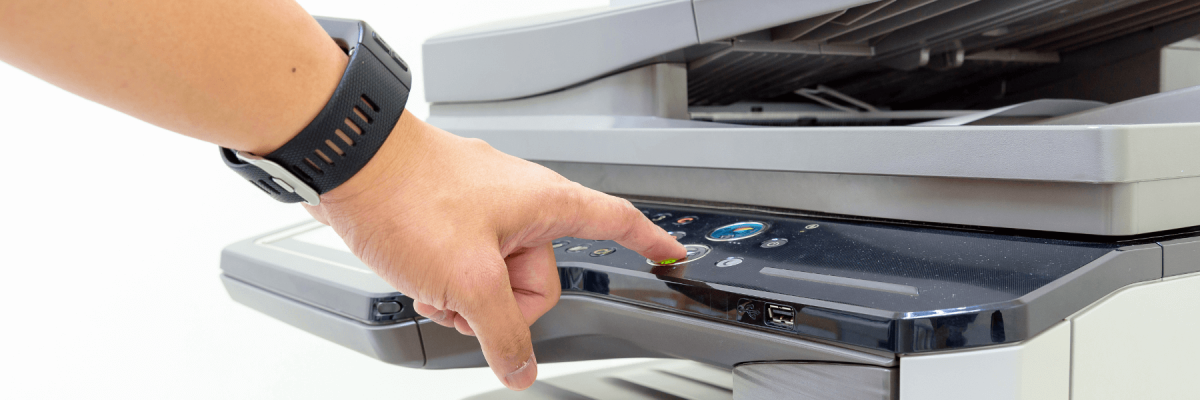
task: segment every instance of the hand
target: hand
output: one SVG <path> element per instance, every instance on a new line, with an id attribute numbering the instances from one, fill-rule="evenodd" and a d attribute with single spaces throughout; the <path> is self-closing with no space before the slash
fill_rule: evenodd
<path id="1" fill-rule="evenodd" d="M 601 240 L 611 239 L 653 260 L 680 259 L 687 253 L 679 243 L 626 201 L 578 185 L 541 166 L 499 152 L 480 140 L 460 138 L 422 122 L 406 112 L 382 148 L 364 169 L 340 187 L 323 195 L 320 206 L 305 206 L 316 219 L 333 227 L 359 258 L 396 289 L 415 300 L 417 313 L 467 335 L 477 335 L 489 365 L 506 386 L 517 391 L 531 386 L 536 377 L 537 369 L 528 327 L 557 303 L 561 290 L 554 254 L 549 241 L 564 236 Z"/>

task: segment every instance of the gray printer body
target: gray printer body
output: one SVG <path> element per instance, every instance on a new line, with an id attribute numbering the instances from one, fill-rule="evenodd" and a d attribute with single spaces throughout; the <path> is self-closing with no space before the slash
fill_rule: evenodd
<path id="1" fill-rule="evenodd" d="M 666 364 L 541 382 L 522 398 L 655 398 L 829 398 L 918 399 L 1183 398 L 1200 352 L 1195 319 L 1189 317 L 1200 300 L 1200 87 L 1160 91 L 1163 47 L 1200 34 L 1200 2 L 1171 0 L 828 0 L 613 0 L 609 6 L 478 26 L 434 37 L 424 44 L 425 89 L 432 124 L 459 135 L 484 139 L 499 150 L 538 163 L 586 186 L 630 199 L 665 229 L 680 232 L 681 243 L 707 246 L 710 255 L 680 268 L 657 268 L 614 244 L 565 238 L 570 247 L 556 248 L 564 300 L 532 328 L 538 360 L 563 361 L 626 357 L 675 357 L 707 365 Z M 223 279 L 234 300 L 382 361 L 411 367 L 452 368 L 483 366 L 477 343 L 411 314 L 411 300 L 391 290 L 316 224 L 303 224 L 228 246 L 222 259 Z M 713 236 L 737 224 L 758 224 L 753 236 Z"/>

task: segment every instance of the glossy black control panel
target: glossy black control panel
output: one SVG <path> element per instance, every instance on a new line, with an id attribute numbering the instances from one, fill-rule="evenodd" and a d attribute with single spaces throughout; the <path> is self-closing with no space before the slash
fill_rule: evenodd
<path id="1" fill-rule="evenodd" d="M 580 292 L 728 322 L 732 324 L 880 350 L 906 353 L 1010 343 L 1036 335 L 1047 315 L 1073 312 L 1059 300 L 1040 294 L 1057 286 L 1074 284 L 1074 276 L 1113 280 L 1136 279 L 1161 265 L 1113 256 L 1122 252 L 1117 244 L 1091 243 L 851 221 L 802 218 L 759 213 L 638 204 L 647 216 L 689 248 L 689 259 L 653 262 L 613 242 L 563 238 L 554 243 L 564 291 Z M 1109 258 L 1130 264 L 1099 275 L 1084 275 L 1082 267 L 1105 263 Z M 1066 291 L 1087 291 L 1095 285 L 1079 283 Z M 1095 298 L 1105 293 L 1086 293 Z"/>

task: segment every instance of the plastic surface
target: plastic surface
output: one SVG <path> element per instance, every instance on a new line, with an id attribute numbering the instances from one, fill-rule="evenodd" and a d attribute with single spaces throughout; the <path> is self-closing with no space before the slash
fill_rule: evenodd
<path id="1" fill-rule="evenodd" d="M 431 105 L 431 113 L 440 116 L 473 116 L 586 115 L 619 116 L 646 116 L 684 120 L 688 119 L 686 66 L 676 63 L 657 63 L 595 80 L 568 90 L 522 99 L 483 103 L 441 103 Z"/>
<path id="2" fill-rule="evenodd" d="M 734 400 L 773 399 L 820 400 L 838 399 L 871 400 L 894 400 L 899 398 L 899 369 L 848 364 L 788 362 L 784 363 L 753 363 L 740 365 L 733 369 L 733 378 Z"/>
<path id="3" fill-rule="evenodd" d="M 326 193 L 353 177 L 374 155 L 386 139 L 403 112 L 411 84 L 411 74 L 404 63 L 366 23 L 358 21 L 324 18 L 317 19 L 332 36 L 340 44 L 348 47 L 350 60 L 342 79 L 330 100 L 311 123 L 294 138 L 264 157 L 282 166 L 319 193 Z M 285 202 L 298 202 L 300 197 L 280 186 L 261 170 L 231 157 L 223 150 L 223 160 L 235 171 L 277 200 Z"/>
<path id="4" fill-rule="evenodd" d="M 1102 107 L 1095 108 L 1041 122 L 1047 125 L 1119 125 L 1142 124 L 1195 123 L 1200 121 L 1200 115 L 1196 111 L 1195 105 L 1200 103 L 1200 85 L 1138 98 Z"/>
<path id="5" fill-rule="evenodd" d="M 1190 155 L 1200 146 L 1200 124 L 1171 124 L 1115 126 L 1009 126 L 764 128 L 645 117 L 578 115 L 473 116 L 465 109 L 456 109 L 453 115 L 439 115 L 436 106 L 429 122 L 460 135 L 481 138 L 501 151 L 542 164 L 571 179 L 599 191 L 625 195 L 688 199 L 896 219 L 1113 236 L 1133 235 L 1200 225 L 1200 209 L 1188 205 L 1200 200 L 1200 159 Z"/>
<path id="6" fill-rule="evenodd" d="M 1072 345 L 1071 322 L 1061 322 L 1033 339 L 1017 345 L 974 351 L 901 357 L 899 371 L 901 399 L 919 399 L 940 400 L 963 399 L 965 393 L 970 393 L 969 398 L 981 400 L 1065 400 L 1071 398 Z M 1122 345 L 1110 344 L 1114 348 Z"/>
<path id="7" fill-rule="evenodd" d="M 526 97 L 553 91 L 601 77 L 662 55 L 697 43 L 691 0 L 664 0 L 626 6 L 602 7 L 504 22 L 439 35 L 427 40 L 423 47 L 426 99 L 432 103 L 493 101 Z"/>
<path id="8" fill-rule="evenodd" d="M 658 224 L 667 230 L 687 232 L 681 243 L 704 243 L 713 251 L 698 262 L 674 266 L 652 266 L 637 254 L 610 243 L 567 238 L 571 246 L 615 247 L 617 252 L 602 257 L 555 251 L 565 292 L 583 292 L 621 301 L 647 304 L 684 314 L 721 320 L 738 325 L 888 352 L 917 353 L 1019 342 L 1033 336 L 1111 292 L 1129 284 L 1162 278 L 1161 248 L 1156 244 L 1122 247 L 1114 244 L 1088 243 L 799 217 L 789 217 L 732 211 L 714 211 L 666 205 L 644 207 L 651 215 L 666 213 L 699 217 L 699 222 L 674 227 L 669 217 Z M 705 232 L 736 221 L 763 221 L 771 227 L 760 236 L 742 241 L 719 242 L 703 239 Z M 765 314 L 770 305 L 788 307 L 797 314 L 790 325 L 773 324 Z M 759 243 L 772 238 L 789 238 L 785 246 L 764 249 Z M 725 269 L 715 264 L 733 256 L 745 261 Z M 803 278 L 784 277 L 770 270 L 805 273 Z"/>
<path id="9" fill-rule="evenodd" d="M 231 298 L 240 303 L 298 328 L 363 354 L 387 363 L 407 367 L 419 368 L 425 364 L 424 352 L 421 345 L 421 337 L 415 322 L 410 319 L 397 324 L 381 326 L 372 326 L 303 304 L 239 280 L 223 275 L 222 282 Z"/>
<path id="10" fill-rule="evenodd" d="M 347 250 L 330 248 L 301 241 L 295 238 L 317 229 L 330 229 L 319 222 L 309 222 L 287 228 L 273 235 L 241 241 L 224 248 L 221 257 L 221 267 L 224 274 L 315 307 L 369 324 L 389 324 L 416 316 L 411 299 L 403 296 L 384 282 Z M 404 307 L 400 312 L 384 315 L 376 312 L 376 303 L 397 301 Z"/>
<path id="11" fill-rule="evenodd" d="M 1200 158 L 1188 156 L 1200 146 L 1200 124 L 1173 124 L 1117 126 L 974 126 L 928 127 L 758 127 L 708 123 L 702 128 L 687 125 L 693 121 L 666 121 L 657 125 L 644 125 L 644 120 L 614 116 L 523 116 L 519 118 L 446 116 L 432 114 L 429 122 L 460 135 L 483 139 L 493 146 L 515 156 L 536 161 L 735 170 L 796 172 L 1094 183 L 1103 184 L 1200 177 Z"/>
<path id="12" fill-rule="evenodd" d="M 1200 328 L 1200 321 L 1192 315 L 1200 303 L 1200 275 L 1191 274 L 1130 287 L 1116 293 L 1072 318 L 1071 376 L 1070 381 L 1072 399 L 1187 399 L 1197 397 L 1194 381 L 1196 360 L 1200 357 L 1200 343 L 1193 332 Z"/>
<path id="13" fill-rule="evenodd" d="M 1163 277 L 1170 277 L 1183 275 L 1200 272 L 1200 238 L 1186 238 L 1160 242 L 1164 250 Z"/>
<path id="14" fill-rule="evenodd" d="M 729 367 L 742 362 L 785 359 L 890 365 L 892 353 L 915 353 L 1013 343 L 1029 338 L 1123 285 L 1162 278 L 1161 248 L 1153 243 L 1131 246 L 1112 243 L 1090 243 L 829 219 L 663 205 L 641 205 L 649 214 L 672 214 L 658 222 L 664 229 L 687 233 L 682 242 L 708 245 L 712 250 L 705 258 L 684 265 L 656 266 L 616 243 L 564 238 L 571 243 L 555 250 L 565 298 L 532 328 L 539 359 L 548 362 L 620 357 L 679 357 Z M 236 244 L 226 250 L 222 268 L 227 275 L 319 309 L 352 317 L 366 324 L 379 323 L 363 316 L 378 299 L 399 297 L 335 241 L 325 244 L 312 236 L 313 229 L 329 229 L 313 222 Z M 483 366 L 476 340 L 421 321 L 422 330 L 437 332 L 425 336 L 428 369 Z M 705 240 L 710 231 L 740 221 L 763 221 L 768 228 L 755 237 L 732 241 Z M 766 313 L 773 305 L 791 310 L 791 322 L 770 321 Z M 762 247 L 761 242 L 787 238 L 785 245 Z M 592 249 L 617 249 L 612 254 L 590 256 Z M 566 253 L 567 247 L 588 246 L 587 252 Z M 733 256 L 740 263 L 718 267 Z M 725 349 L 720 343 L 738 342 L 738 347 Z M 683 332 L 687 335 L 666 335 L 662 332 Z M 677 225 L 680 217 L 691 222 Z"/>
<path id="15" fill-rule="evenodd" d="M 540 362 L 556 362 L 639 357 L 687 359 L 728 369 L 741 363 L 766 360 L 801 360 L 895 366 L 895 356 L 889 353 L 858 350 L 782 335 L 777 332 L 752 329 L 651 307 L 576 293 L 563 294 L 558 304 L 530 328 L 535 352 Z M 476 339 L 422 319 L 419 324 L 423 336 L 427 359 L 425 368 L 434 369 L 480 367 L 487 365 Z"/>
<path id="16" fill-rule="evenodd" d="M 697 400 L 730 400 L 733 395 L 733 383 L 730 371 L 686 361 L 672 360 L 663 360 L 540 379 L 530 388 L 521 392 L 501 389 L 470 397 L 465 400 L 656 400 L 662 399 Z"/>
<path id="17" fill-rule="evenodd" d="M 701 43 L 722 39 L 737 35 L 761 30 L 795 21 L 873 2 L 873 0 L 809 0 L 800 2 L 789 0 L 694 0 L 694 4 L 698 38 Z"/>

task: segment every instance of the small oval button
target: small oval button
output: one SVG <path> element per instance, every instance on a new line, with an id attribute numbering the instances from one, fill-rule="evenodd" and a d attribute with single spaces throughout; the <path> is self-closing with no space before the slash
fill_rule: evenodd
<path id="1" fill-rule="evenodd" d="M 716 267 L 730 267 L 735 266 L 741 264 L 744 260 L 739 257 L 730 257 L 720 261 L 716 263 Z"/>
<path id="2" fill-rule="evenodd" d="M 616 252 L 616 248 L 603 248 L 595 250 L 589 254 L 592 257 L 599 257 L 608 255 Z"/>
<path id="3" fill-rule="evenodd" d="M 782 246 L 788 243 L 788 239 L 784 238 L 772 238 L 761 243 L 760 246 L 762 248 L 774 248 Z"/>

